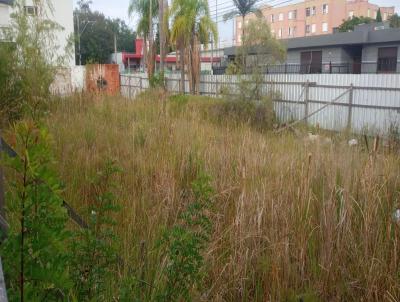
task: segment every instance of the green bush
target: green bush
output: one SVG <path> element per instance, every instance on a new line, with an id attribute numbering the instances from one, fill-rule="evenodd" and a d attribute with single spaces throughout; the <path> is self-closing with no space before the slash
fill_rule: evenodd
<path id="1" fill-rule="evenodd" d="M 70 255 L 67 245 L 72 235 L 67 230 L 66 225 L 68 218 L 62 199 L 58 197 L 60 192 L 60 182 L 54 172 L 53 167 L 53 158 L 50 150 L 48 133 L 45 129 L 36 127 L 32 122 L 20 122 L 15 127 L 14 148 L 20 156 L 5 159 L 5 165 L 12 176 L 7 192 L 6 201 L 7 218 L 9 226 L 8 238 L 2 243 L 1 250 L 9 298 L 10 302 L 17 301 L 66 301 L 73 286 L 69 271 Z"/>
<path id="2" fill-rule="evenodd" d="M 212 206 L 212 196 L 213 190 L 210 183 L 210 177 L 204 173 L 200 172 L 197 178 L 192 185 L 192 190 L 194 197 L 194 201 L 189 204 L 184 212 L 180 215 L 179 222 L 170 229 L 165 232 L 162 240 L 161 245 L 165 250 L 165 260 L 166 266 L 163 270 L 163 282 L 158 287 L 158 291 L 156 297 L 157 301 L 190 301 L 192 297 L 191 292 L 196 286 L 200 287 L 204 259 L 203 258 L 203 253 L 206 248 L 211 236 L 212 228 L 212 223 L 208 215 L 209 211 Z"/>
<path id="3" fill-rule="evenodd" d="M 241 124 L 248 124 L 258 130 L 267 130 L 272 128 L 276 121 L 276 117 L 273 108 L 272 100 L 268 99 L 265 99 L 261 101 L 248 101 L 228 99 L 215 102 L 212 106 L 209 107 L 209 114 L 211 118 L 219 123 L 225 123 L 238 125 Z"/>
<path id="4" fill-rule="evenodd" d="M 119 211 L 119 206 L 116 205 L 114 192 L 116 184 L 115 175 L 121 171 L 112 161 L 107 161 L 104 166 L 97 173 L 92 182 L 92 190 L 93 194 L 91 203 L 88 209 L 88 228 L 78 230 L 72 245 L 72 249 L 73 259 L 72 264 L 76 295 L 79 301 L 110 301 L 111 290 L 118 280 L 118 266 L 119 262 L 118 249 L 118 237 L 113 233 L 113 228 L 116 224 L 113 218 L 114 214 Z"/>
<path id="5" fill-rule="evenodd" d="M 161 73 L 156 73 L 150 77 L 149 82 L 149 84 L 151 88 L 164 87 L 165 85 L 165 78 L 164 73 L 160 72 Z"/>

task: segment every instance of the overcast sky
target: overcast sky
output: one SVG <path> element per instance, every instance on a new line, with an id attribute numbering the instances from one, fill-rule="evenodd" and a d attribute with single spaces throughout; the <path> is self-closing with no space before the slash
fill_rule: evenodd
<path id="1" fill-rule="evenodd" d="M 135 18 L 129 19 L 127 12 L 129 3 L 129 0 L 117 0 L 113 1 L 107 0 L 93 0 L 92 9 L 102 12 L 107 16 L 115 18 L 120 18 L 126 20 L 130 26 L 135 27 Z M 231 41 L 233 38 L 233 21 L 221 22 L 222 17 L 220 15 L 218 24 L 220 39 L 223 40 L 227 40 Z M 216 2 L 217 1 L 219 10 L 220 12 L 224 12 L 228 11 L 233 4 L 229 4 L 233 0 L 209 0 L 210 7 L 212 16 L 215 18 L 215 14 Z M 371 3 L 377 4 L 381 6 L 395 6 L 397 12 L 400 12 L 400 0 L 370 0 Z M 269 2 L 274 3 L 272 2 L 278 3 L 277 0 L 270 0 Z M 297 1 L 293 1 L 293 3 L 297 2 L 301 2 L 301 0 Z M 269 1 L 263 0 L 260 2 L 267 2 Z M 75 4 L 79 0 L 74 0 Z"/>

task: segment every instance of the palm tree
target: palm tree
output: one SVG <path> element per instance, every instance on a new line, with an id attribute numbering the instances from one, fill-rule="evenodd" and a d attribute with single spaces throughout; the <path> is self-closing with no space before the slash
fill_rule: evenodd
<path id="1" fill-rule="evenodd" d="M 137 34 L 142 36 L 144 41 L 144 48 L 143 48 L 145 64 L 147 66 L 148 76 L 149 78 L 153 75 L 154 71 L 154 65 L 155 53 L 153 37 L 153 21 L 157 18 L 158 4 L 158 0 L 130 0 L 128 11 L 129 16 L 132 16 L 135 12 L 140 18 L 136 30 Z M 147 50 L 147 42 L 149 42 L 149 47 Z"/>
<path id="2" fill-rule="evenodd" d="M 236 9 L 230 12 L 229 12 L 224 15 L 224 21 L 226 21 L 233 18 L 237 16 L 241 16 L 242 18 L 242 33 L 241 37 L 243 38 L 245 33 L 245 25 L 244 27 L 245 17 L 249 14 L 255 14 L 258 16 L 262 16 L 262 12 L 257 8 L 255 7 L 256 3 L 260 1 L 261 0 L 233 0 Z"/>
<path id="3" fill-rule="evenodd" d="M 159 16 L 158 18 L 159 22 L 160 54 L 160 71 L 163 75 L 164 73 L 164 62 L 167 51 L 167 45 L 168 21 L 167 15 L 168 7 L 168 0 L 158 0 L 159 12 Z"/>
<path id="4" fill-rule="evenodd" d="M 171 41 L 179 51 L 181 74 L 181 91 L 184 92 L 185 76 L 185 59 L 188 66 L 188 72 L 190 89 L 191 93 L 198 93 L 199 89 L 200 75 L 200 47 L 201 43 L 207 46 L 210 39 L 210 33 L 216 40 L 218 35 L 216 25 L 210 18 L 208 0 L 173 0 L 170 12 L 172 18 Z"/>

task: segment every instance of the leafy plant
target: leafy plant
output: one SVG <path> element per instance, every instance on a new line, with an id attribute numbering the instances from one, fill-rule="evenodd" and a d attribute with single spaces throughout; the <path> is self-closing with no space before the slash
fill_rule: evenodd
<path id="1" fill-rule="evenodd" d="M 369 24 L 374 22 L 375 20 L 371 18 L 367 17 L 359 16 L 361 17 L 355 16 L 353 17 L 348 19 L 343 21 L 343 22 L 339 27 L 339 31 L 342 32 L 346 32 L 353 31 L 355 26 L 362 24 Z"/>
<path id="2" fill-rule="evenodd" d="M 63 66 L 69 54 L 70 49 L 66 49 L 66 56 L 58 56 L 55 50 L 60 47 L 55 43 L 57 33 L 64 29 L 57 23 L 51 20 L 47 15 L 53 12 L 51 4 L 45 0 L 34 0 L 33 3 L 37 8 L 39 15 L 35 17 L 30 16 L 25 13 L 25 1 L 21 0 L 15 0 L 10 25 L 4 33 L 4 39 L 11 42 L 1 46 L 3 52 L 6 57 L 1 54 L 0 65 L 0 96 L 2 100 L 0 103 L 0 111 L 10 121 L 23 115 L 27 114 L 35 120 L 46 112 L 51 95 L 51 85 L 60 66 Z"/>
<path id="3" fill-rule="evenodd" d="M 171 229 L 166 231 L 163 237 L 161 244 L 165 249 L 165 253 L 166 266 L 163 271 L 164 283 L 161 287 L 156 297 L 158 301 L 179 301 L 183 300 L 187 301 L 191 301 L 191 291 L 194 286 L 199 286 L 204 259 L 202 254 L 207 246 L 212 232 L 212 223 L 209 217 L 209 211 L 212 205 L 212 196 L 213 190 L 210 184 L 210 177 L 202 172 L 192 184 L 192 189 L 194 197 L 194 201 L 188 205 L 187 209 L 180 215 L 178 224 L 174 225 Z"/>
<path id="4" fill-rule="evenodd" d="M 1 248 L 9 297 L 10 301 L 65 301 L 72 287 L 72 284 L 68 267 L 70 256 L 66 246 L 71 234 L 66 230 L 67 215 L 66 211 L 62 206 L 62 199 L 58 197 L 61 190 L 60 182 L 53 170 L 53 159 L 50 149 L 47 129 L 38 127 L 32 122 L 19 122 L 15 127 L 13 132 L 15 149 L 20 156 L 13 158 L 6 158 L 5 163 L 7 168 L 13 176 L 8 187 L 7 199 L 7 219 L 10 226 L 8 236 Z"/>
<path id="5" fill-rule="evenodd" d="M 113 192 L 116 188 L 115 175 L 120 173 L 120 169 L 116 166 L 114 162 L 109 160 L 93 179 L 92 186 L 92 198 L 91 203 L 88 208 L 88 228 L 78 230 L 76 234 L 75 239 L 72 243 L 73 256 L 73 273 L 76 289 L 76 294 L 79 301 L 110 301 L 110 294 L 109 289 L 118 281 L 118 267 L 119 261 L 118 252 L 118 238 L 112 230 L 116 223 L 112 216 L 119 211 L 119 207 L 115 203 L 115 196 Z"/>
<path id="6" fill-rule="evenodd" d="M 149 84 L 151 88 L 164 87 L 165 85 L 165 78 L 163 73 L 161 72 L 160 72 L 152 75 L 149 80 Z"/>

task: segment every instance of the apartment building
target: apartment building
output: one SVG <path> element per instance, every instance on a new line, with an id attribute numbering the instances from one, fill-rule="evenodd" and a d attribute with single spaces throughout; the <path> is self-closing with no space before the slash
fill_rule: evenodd
<path id="1" fill-rule="evenodd" d="M 317 35 L 329 34 L 333 33 L 333 30 L 342 24 L 343 20 L 357 16 L 362 16 L 376 18 L 379 7 L 382 14 L 383 22 L 396 12 L 394 7 L 381 7 L 371 3 L 367 0 L 306 0 L 296 4 L 279 7 L 266 6 L 261 8 L 264 17 L 270 25 L 272 33 L 279 39 L 285 39 Z M 245 25 L 239 16 L 236 20 L 235 43 L 240 45 L 241 39 L 242 29 Z M 250 15 L 245 18 L 245 23 L 256 16 Z"/>
<path id="2" fill-rule="evenodd" d="M 46 16 L 53 21 L 57 22 L 61 26 L 63 30 L 57 32 L 55 44 L 58 48 L 54 50 L 58 56 L 62 56 L 66 55 L 66 49 L 71 39 L 73 39 L 74 30 L 73 11 L 73 0 L 50 0 L 52 10 L 46 13 Z M 14 0 L 0 0 L 0 28 L 9 27 L 11 20 L 10 16 L 13 11 Z M 26 14 L 31 17 L 36 17 L 41 14 L 35 4 L 35 2 L 31 0 L 26 0 L 24 7 Z M 67 57 L 66 66 L 75 66 L 75 60 L 72 55 Z"/>

